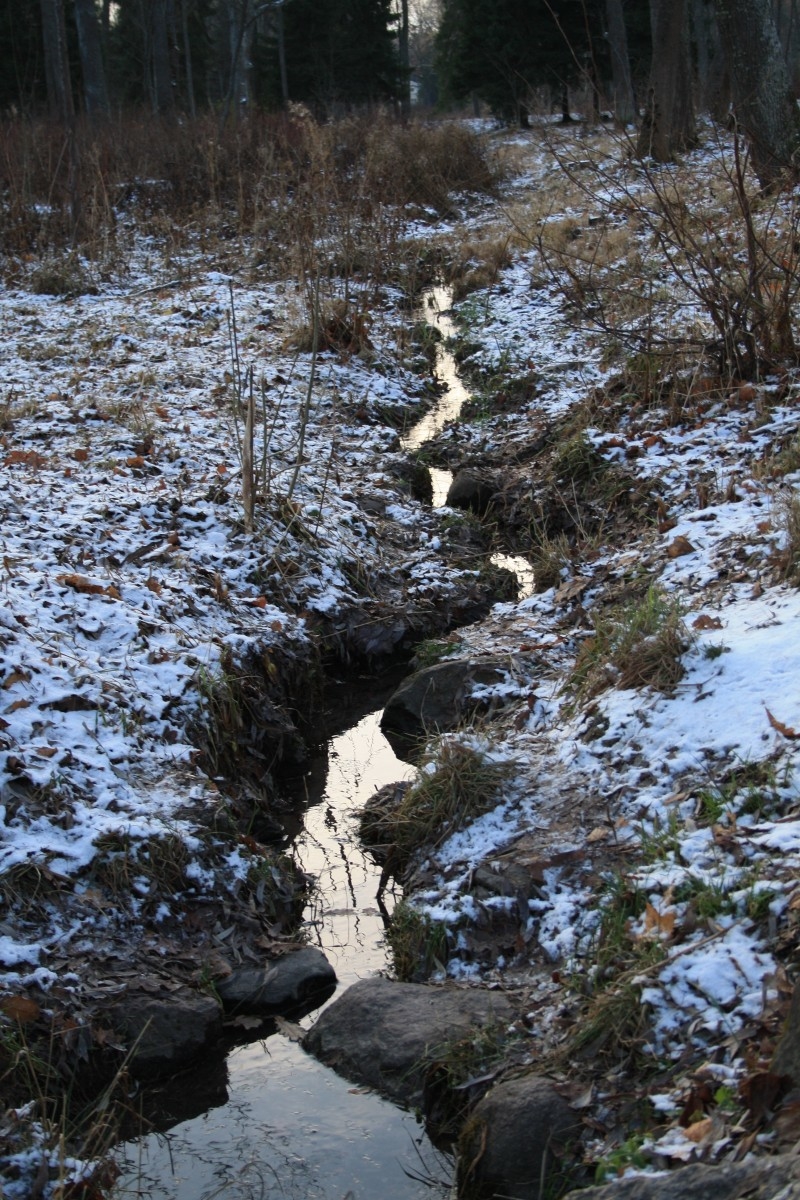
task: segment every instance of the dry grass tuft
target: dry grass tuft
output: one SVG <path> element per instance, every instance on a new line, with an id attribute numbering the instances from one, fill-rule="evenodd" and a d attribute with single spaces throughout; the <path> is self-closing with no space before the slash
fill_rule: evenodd
<path id="1" fill-rule="evenodd" d="M 623 689 L 649 687 L 666 694 L 671 692 L 684 674 L 682 657 L 691 645 L 691 636 L 682 616 L 679 603 L 652 586 L 643 598 L 606 614 L 602 613 L 595 616 L 595 633 L 584 642 L 576 660 L 569 686 L 580 699 L 591 698 L 611 686 Z"/>

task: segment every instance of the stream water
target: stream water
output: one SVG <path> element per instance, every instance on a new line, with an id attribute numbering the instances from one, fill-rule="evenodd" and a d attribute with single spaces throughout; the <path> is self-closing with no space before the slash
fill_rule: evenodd
<path id="1" fill-rule="evenodd" d="M 260 1040 L 236 1047 L 200 1073 L 183 1078 L 197 1111 L 164 1133 L 152 1134 L 126 1145 L 124 1173 L 118 1186 L 120 1196 L 173 1200 L 209 1200 L 213 1197 L 274 1200 L 418 1200 L 446 1194 L 452 1165 L 432 1147 L 417 1120 L 369 1091 L 353 1086 L 305 1054 L 296 1043 L 267 1025 Z M 320 946 L 334 965 L 341 988 L 385 966 L 384 925 L 375 900 L 380 871 L 361 850 L 352 827 L 352 811 L 383 784 L 409 776 L 411 769 L 396 757 L 378 728 L 382 707 L 398 680 L 389 678 L 377 686 L 373 679 L 333 691 L 328 709 L 352 724 L 329 738 L 290 789 L 298 795 L 298 808 L 287 820 L 287 832 L 301 867 L 316 877 L 319 886 L 305 916 L 311 942 Z M 180 1117 L 188 1097 L 164 1095 L 161 1111 Z M 308 1028 L 320 1010 L 301 1023 Z"/>
<path id="2" fill-rule="evenodd" d="M 268 1025 L 260 1027 L 258 1039 L 223 1052 L 164 1090 L 158 1101 L 160 1130 L 123 1146 L 117 1195 L 152 1200 L 383 1200 L 429 1200 L 449 1193 L 453 1165 L 432 1146 L 417 1120 L 369 1091 L 355 1087 L 305 1054 L 295 1042 Z M 397 758 L 378 727 L 382 708 L 399 680 L 389 675 L 332 690 L 327 735 L 303 776 L 287 785 L 298 802 L 285 831 L 300 866 L 318 882 L 305 917 L 310 940 L 324 951 L 336 969 L 340 988 L 385 967 L 384 922 L 375 900 L 381 870 L 360 850 L 351 815 L 382 785 L 408 777 L 413 770 Z M 443 337 L 437 348 L 436 374 L 446 386 L 440 401 L 403 440 L 405 450 L 417 449 L 456 418 L 467 396 L 446 341 L 455 331 L 447 290 L 434 287 L 424 298 L 424 316 L 437 322 Z M 498 554 L 493 561 L 517 573 L 523 594 L 532 589 L 532 571 L 526 560 Z M 444 506 L 452 475 L 433 470 L 434 506 Z M 308 1028 L 319 1010 L 302 1022 Z"/>

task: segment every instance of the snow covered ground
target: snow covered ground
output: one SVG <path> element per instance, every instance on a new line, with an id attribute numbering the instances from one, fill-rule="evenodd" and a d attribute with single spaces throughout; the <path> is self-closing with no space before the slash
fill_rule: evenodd
<path id="1" fill-rule="evenodd" d="M 221 274 L 199 248 L 177 264 L 149 244 L 138 246 L 126 278 L 98 282 L 96 293 L 67 299 L 30 294 L 22 285 L 0 291 L 3 375 L 0 394 L 2 590 L 0 629 L 0 988 L 6 998 L 79 995 L 80 967 L 113 919 L 93 871 L 97 858 L 177 837 L 187 851 L 181 886 L 171 897 L 156 887 L 136 851 L 126 921 L 156 933 L 187 901 L 221 886 L 199 818 L 219 804 L 218 786 L 203 770 L 193 734 L 226 664 L 305 653 L 323 618 L 348 610 L 375 616 L 374 595 L 390 580 L 395 604 L 447 606 L 456 572 L 439 551 L 443 518 L 402 490 L 390 468 L 401 457 L 397 435 L 380 415 L 430 398 L 403 349 L 408 316 L 389 287 L 372 308 L 369 354 L 295 352 L 292 338 L 307 314 L 292 284 L 258 283 L 249 269 Z M 719 1080 L 744 1071 L 741 1043 L 783 1006 L 800 902 L 800 809 L 797 772 L 800 720 L 800 595 L 791 570 L 792 502 L 800 481 L 800 461 L 779 465 L 798 438 L 798 377 L 784 372 L 683 405 L 631 404 L 612 428 L 584 420 L 584 438 L 605 459 L 656 489 L 661 513 L 623 541 L 598 537 L 562 566 L 560 582 L 492 614 L 458 635 L 467 652 L 508 653 L 509 671 L 490 724 L 469 737 L 519 766 L 500 807 L 438 847 L 413 902 L 435 918 L 460 927 L 477 912 L 470 875 L 525 834 L 541 838 L 542 857 L 587 850 L 577 867 L 549 866 L 528 901 L 520 961 L 493 964 L 492 975 L 519 979 L 529 953 L 544 998 L 534 1027 L 555 1042 L 564 1030 L 545 1015 L 573 1002 L 564 980 L 577 973 L 595 990 L 598 941 L 614 878 L 638 896 L 622 939 L 625 960 L 656 942 L 664 952 L 633 978 L 647 1019 L 643 1051 L 662 1063 L 713 1058 Z M 456 305 L 475 350 L 472 372 L 537 370 L 543 382 L 534 398 L 513 412 L 457 428 L 448 441 L 491 456 L 535 441 L 543 423 L 576 412 L 620 370 L 604 356 L 603 339 L 576 322 L 561 285 L 543 282 L 536 247 L 519 245 L 497 285 Z M 682 678 L 669 690 L 606 687 L 577 699 L 569 681 L 576 658 L 593 634 L 593 614 L 626 578 L 654 586 L 680 606 L 686 631 Z M 503 220 L 552 184 L 555 160 L 536 132 L 513 138 L 516 158 L 530 163 L 497 203 L 429 235 L 454 239 Z M 244 529 L 241 501 L 242 378 L 253 366 L 259 415 L 255 456 L 265 469 L 253 534 Z M 252 848 L 242 843 L 225 849 L 226 886 L 234 890 L 252 867 Z M 599 187 L 595 199 L 546 216 L 587 224 L 611 202 Z M 595 153 L 591 133 L 573 149 L 566 131 L 558 155 Z M 468 955 L 454 956 L 451 974 L 476 975 Z M 693 167 L 701 178 L 713 153 L 701 149 Z M 598 133 L 603 165 L 615 154 Z M 682 299 L 683 320 L 702 325 Z"/>

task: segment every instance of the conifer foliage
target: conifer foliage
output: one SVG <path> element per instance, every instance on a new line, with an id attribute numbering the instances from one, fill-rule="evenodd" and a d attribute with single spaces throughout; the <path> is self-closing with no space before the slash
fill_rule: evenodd
<path id="1" fill-rule="evenodd" d="M 229 114 L 256 103 L 279 107 L 288 101 L 305 102 L 324 114 L 351 106 L 397 100 L 403 95 L 396 15 L 393 0 L 114 0 L 0 0 L 0 107 L 31 111 L 47 102 L 53 114 L 68 119 L 73 109 L 93 114 L 132 105 L 163 114 L 215 107 Z"/>

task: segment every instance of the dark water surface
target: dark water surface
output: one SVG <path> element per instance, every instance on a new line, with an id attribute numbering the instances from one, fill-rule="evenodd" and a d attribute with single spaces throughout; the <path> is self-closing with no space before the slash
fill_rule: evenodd
<path id="1" fill-rule="evenodd" d="M 209 1200 L 213 1197 L 276 1200 L 429 1200 L 446 1194 L 452 1165 L 434 1150 L 415 1118 L 325 1068 L 284 1035 L 274 1032 L 180 1078 L 160 1102 L 166 1123 L 183 1113 L 188 1116 L 164 1133 L 154 1134 L 124 1145 L 125 1164 L 118 1195 L 159 1200 Z M 380 713 L 396 682 L 367 680 L 331 694 L 330 711 L 333 728 L 350 718 L 351 726 L 327 739 L 304 776 L 290 783 L 298 805 L 286 824 L 299 864 L 318 879 L 318 890 L 306 913 L 311 943 L 321 946 L 335 967 L 341 988 L 386 966 L 382 919 L 375 900 L 380 871 L 359 848 L 350 813 L 382 785 L 409 776 L 411 769 L 397 759 L 379 729 Z M 300 1022 L 308 1028 L 320 1010 Z"/>

